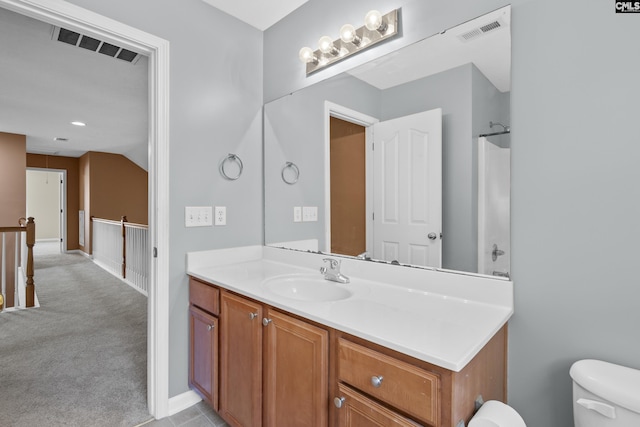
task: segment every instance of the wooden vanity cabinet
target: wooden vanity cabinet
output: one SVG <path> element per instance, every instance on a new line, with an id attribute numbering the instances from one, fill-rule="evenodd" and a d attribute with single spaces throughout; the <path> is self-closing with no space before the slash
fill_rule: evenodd
<path id="1" fill-rule="evenodd" d="M 328 331 L 309 323 L 238 295 L 222 290 L 221 294 L 220 397 L 220 414 L 231 426 L 254 427 L 264 425 L 268 427 L 328 427 Z"/>
<path id="2" fill-rule="evenodd" d="M 218 410 L 218 365 L 219 323 L 217 315 L 219 314 L 219 290 L 206 284 L 191 278 L 189 284 L 190 288 L 189 297 L 190 301 L 189 312 L 190 345 L 189 356 L 189 385 L 199 393 L 214 409 Z"/>
<path id="3" fill-rule="evenodd" d="M 326 327 L 220 288 L 190 278 L 190 354 L 189 383 L 233 427 L 366 427 L 370 426 L 393 427 L 427 426 L 434 427 L 456 427 L 461 420 L 467 424 L 475 411 L 475 400 L 480 396 L 485 400 L 506 400 L 506 363 L 507 327 L 503 327 L 459 373 L 431 364 L 352 335 Z"/>

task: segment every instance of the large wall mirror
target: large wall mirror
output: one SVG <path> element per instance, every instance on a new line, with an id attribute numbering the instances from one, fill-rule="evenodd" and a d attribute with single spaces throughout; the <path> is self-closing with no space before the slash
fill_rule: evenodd
<path id="1" fill-rule="evenodd" d="M 511 54 L 510 7 L 506 6 L 343 73 L 266 104 L 264 110 L 265 245 L 316 251 L 404 264 L 508 277 L 510 265 L 510 74 Z"/>

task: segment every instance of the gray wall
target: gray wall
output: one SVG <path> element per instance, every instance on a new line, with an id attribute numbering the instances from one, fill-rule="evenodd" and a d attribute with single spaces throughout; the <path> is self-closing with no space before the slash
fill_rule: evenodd
<path id="1" fill-rule="evenodd" d="M 584 358 L 598 358 L 640 369 L 640 343 L 638 339 L 640 287 L 635 265 L 640 257 L 640 199 L 637 184 L 640 180 L 640 149 L 637 119 L 640 115 L 640 85 L 636 82 L 640 63 L 640 16 L 615 14 L 613 1 L 512 0 L 512 43 L 513 47 L 511 107 L 512 185 L 512 274 L 515 284 L 515 313 L 509 325 L 509 402 L 521 413 L 529 427 L 568 427 L 573 425 L 569 368 L 573 361 Z M 461 0 L 454 3 L 439 0 L 351 0 L 312 0 L 264 33 L 265 100 L 271 100 L 374 57 L 505 5 L 501 0 Z M 367 10 L 377 8 L 384 12 L 402 5 L 402 37 L 306 78 L 296 53 L 303 44 L 313 46 L 321 34 L 335 34 L 345 22 L 360 22 Z"/>
<path id="2" fill-rule="evenodd" d="M 185 252 L 262 243 L 262 119 L 262 33 L 199 0 L 165 1 L 144 0 L 132 1 L 70 0 L 78 5 L 170 41 L 170 247 L 158 250 L 170 250 L 169 339 L 169 395 L 175 396 L 188 390 L 188 289 L 185 268 Z M 186 228 L 184 224 L 184 206 L 227 206 L 227 227 Z M 244 163 L 244 174 L 236 181 L 225 181 L 218 172 L 218 162 L 229 153 L 237 153 Z"/>

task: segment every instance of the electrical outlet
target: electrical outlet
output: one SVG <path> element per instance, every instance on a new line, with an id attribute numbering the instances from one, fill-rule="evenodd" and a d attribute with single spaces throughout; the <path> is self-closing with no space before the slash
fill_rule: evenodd
<path id="1" fill-rule="evenodd" d="M 318 220 L 318 210 L 317 206 L 306 206 L 302 207 L 302 221 L 305 222 L 314 222 Z"/>
<path id="2" fill-rule="evenodd" d="M 294 211 L 293 221 L 296 222 L 301 222 L 302 220 L 302 207 L 297 206 L 292 209 L 294 209 L 293 213 Z"/>
<path id="3" fill-rule="evenodd" d="M 215 217 L 214 222 L 216 226 L 222 226 L 226 225 L 226 207 L 222 206 L 216 206 L 215 209 Z"/>
<path id="4" fill-rule="evenodd" d="M 191 207 L 187 206 L 185 209 L 185 227 L 193 227 L 212 226 L 212 206 L 196 207 Z"/>

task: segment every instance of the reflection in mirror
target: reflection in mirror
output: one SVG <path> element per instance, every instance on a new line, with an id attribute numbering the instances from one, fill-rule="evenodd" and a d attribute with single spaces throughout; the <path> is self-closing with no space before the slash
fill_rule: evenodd
<path id="1" fill-rule="evenodd" d="M 510 134 L 510 7 L 506 6 L 373 61 L 269 103 L 264 106 L 265 244 L 293 249 L 312 250 L 452 270 L 504 276 L 509 275 Z M 282 167 L 289 162 L 295 163 L 299 171 L 296 185 L 289 185 L 281 178 Z"/>

